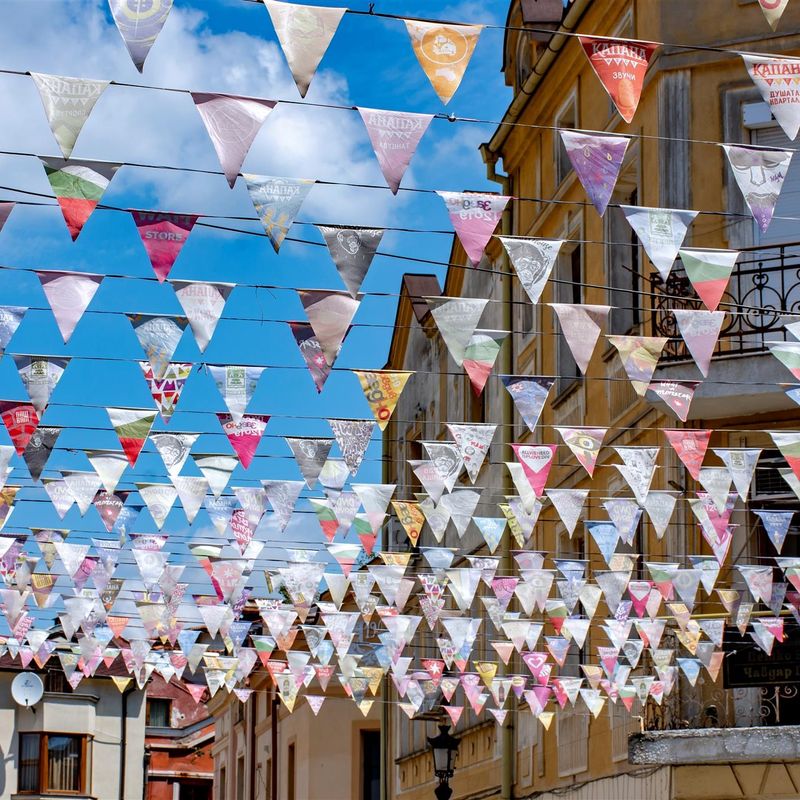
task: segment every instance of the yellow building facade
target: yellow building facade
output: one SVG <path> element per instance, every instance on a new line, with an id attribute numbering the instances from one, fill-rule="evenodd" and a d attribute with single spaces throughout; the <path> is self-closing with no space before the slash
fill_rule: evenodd
<path id="1" fill-rule="evenodd" d="M 552 36 L 523 18 L 535 4 L 513 0 L 509 10 L 502 69 L 515 94 L 502 123 L 480 151 L 499 193 L 512 196 L 500 234 L 566 241 L 538 306 L 531 306 L 498 241 L 493 239 L 478 270 L 451 265 L 441 291 L 433 276 L 405 276 L 387 368 L 417 370 L 384 434 L 384 481 L 399 485 L 395 498 L 412 500 L 422 490 L 407 461 L 422 458 L 419 442 L 450 439 L 445 423 L 472 421 L 499 424 L 489 456 L 476 482 L 482 495 L 475 515 L 500 516 L 496 504 L 515 491 L 503 463 L 513 461 L 512 442 L 560 445 L 547 487 L 590 489 L 582 519 L 607 519 L 603 501 L 632 494 L 614 465 L 620 462 L 612 447 L 660 447 L 653 487 L 680 495 L 667 532 L 660 539 L 645 514 L 629 552 L 639 555 L 633 577 L 648 580 L 645 561 L 688 563 L 687 556 L 710 553 L 685 499 L 699 489 L 664 437 L 663 428 L 713 428 L 706 465 L 721 466 L 713 448 L 764 448 L 752 491 L 757 508 L 798 508 L 798 501 L 776 472 L 785 465 L 766 430 L 799 429 L 800 415 L 780 385 L 791 377 L 766 349 L 765 342 L 785 338 L 779 315 L 758 312 L 757 308 L 796 310 L 799 296 L 796 247 L 800 223 L 776 218 L 765 235 L 758 231 L 735 184 L 720 142 L 791 148 L 748 75 L 740 55 L 724 50 L 800 55 L 800 6 L 790 3 L 775 34 L 769 30 L 758 3 L 745 0 L 573 0 Z M 799 796 L 800 771 L 790 752 L 736 766 L 713 757 L 701 765 L 629 760 L 629 735 L 644 730 L 763 726 L 775 722 L 776 707 L 784 700 L 783 724 L 800 721 L 779 690 L 755 687 L 731 690 L 705 676 L 694 690 L 684 679 L 662 706 L 636 704 L 632 714 L 610 702 L 595 720 L 581 703 L 558 713 L 548 731 L 520 704 L 500 727 L 487 712 L 477 717 L 467 708 L 454 731 L 461 739 L 453 799 L 555 797 L 591 800 Z M 687 422 L 635 393 L 613 346 L 601 335 L 585 377 L 578 373 L 550 303 L 611 305 L 607 334 L 671 337 L 654 378 L 658 380 L 703 380 L 679 338 L 670 309 L 699 307 L 679 262 L 664 285 L 617 205 L 699 210 L 684 245 L 742 251 L 722 307 L 729 311 L 708 378 L 698 386 Z M 466 380 L 449 356 L 422 296 L 489 297 L 480 328 L 512 330 L 493 373 L 557 377 L 534 435 L 525 427 L 497 377 L 490 379 L 482 399 L 472 399 Z M 640 105 L 630 126 L 621 119 L 586 58 L 575 33 L 663 42 L 649 66 Z M 385 706 L 383 724 L 388 746 L 384 778 L 384 797 L 408 800 L 431 798 L 435 784 L 425 738 L 436 733 L 433 714 L 409 720 L 393 705 Z M 632 137 L 609 209 L 601 218 L 591 204 L 563 149 L 558 128 L 614 133 Z M 580 523 L 570 538 L 551 504 L 546 504 L 527 547 L 551 557 L 585 559 L 593 572 L 607 565 Z M 719 586 L 743 585 L 731 564 L 757 562 L 774 554 L 750 510 L 739 503 L 731 521 L 738 526 Z M 609 428 L 592 481 L 559 437 L 557 426 Z M 609 643 L 599 626 L 592 626 L 583 651 L 571 653 L 562 675 L 581 676 L 580 663 L 597 663 L 596 648 Z M 473 526 L 461 539 L 448 529 L 443 544 L 466 556 L 488 552 Z M 776 215 L 797 216 L 793 187 L 800 187 L 800 165 L 792 166 Z M 472 659 L 498 660 L 488 641 L 500 637 L 486 619 Z M 435 656 L 435 637 L 422 626 L 409 655 Z M 724 609 L 707 598 L 694 612 L 720 617 Z M 386 547 L 405 549 L 401 529 L 388 530 Z M 500 574 L 510 574 L 510 545 L 504 540 Z M 449 263 L 468 263 L 457 242 Z M 507 671 L 526 672 L 516 655 Z M 427 528 L 419 545 L 437 545 Z M 787 741 L 799 734 L 786 728 Z"/>

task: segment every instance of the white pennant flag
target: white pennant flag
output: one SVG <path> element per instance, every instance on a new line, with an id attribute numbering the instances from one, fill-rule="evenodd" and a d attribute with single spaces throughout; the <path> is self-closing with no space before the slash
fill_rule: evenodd
<path id="1" fill-rule="evenodd" d="M 61 76 L 32 72 L 30 74 L 39 92 L 50 127 L 65 158 L 71 157 L 76 141 L 95 104 L 109 84 L 108 80 L 95 80 Z"/>
<path id="2" fill-rule="evenodd" d="M 317 69 L 347 9 L 343 8 L 309 6 L 275 0 L 263 0 L 271 18 L 276 34 L 301 97 L 305 97 Z"/>
<path id="3" fill-rule="evenodd" d="M 679 250 L 683 244 L 689 226 L 699 212 L 695 211 L 627 206 L 622 205 L 621 208 L 627 220 L 637 235 L 651 261 L 657 269 L 662 279 L 666 282 Z"/>

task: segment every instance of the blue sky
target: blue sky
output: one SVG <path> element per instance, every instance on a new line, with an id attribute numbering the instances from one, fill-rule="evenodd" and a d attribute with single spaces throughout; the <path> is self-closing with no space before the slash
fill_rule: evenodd
<path id="1" fill-rule="evenodd" d="M 69 343 L 65 347 L 49 310 L 31 310 L 13 340 L 9 352 L 71 356 L 72 361 L 55 392 L 42 424 L 65 427 L 45 475 L 61 469 L 91 470 L 83 449 L 120 449 L 103 407 L 116 405 L 149 408 L 153 403 L 136 363 L 143 355 L 124 312 L 182 314 L 171 288 L 148 280 L 154 275 L 129 214 L 97 210 L 76 243 L 71 242 L 58 208 L 18 207 L 0 235 L 0 264 L 21 268 L 62 269 L 131 276 L 105 280 Z M 6 0 L 0 38 L 0 68 L 295 100 L 299 99 L 264 6 L 242 0 L 178 0 L 141 76 L 134 69 L 103 0 Z M 265 371 L 249 411 L 274 415 L 258 452 L 260 457 L 247 472 L 237 467 L 230 485 L 251 485 L 256 478 L 299 478 L 283 435 L 331 435 L 325 417 L 370 417 L 355 375 L 337 370 L 318 396 L 286 324 L 256 321 L 306 318 L 294 292 L 240 287 L 233 292 L 210 346 L 202 357 L 187 330 L 173 360 L 295 366 Z M 511 97 L 500 73 L 503 32 L 485 29 L 461 87 L 449 105 L 443 107 L 416 61 L 402 22 L 346 14 L 306 99 L 316 102 L 499 119 Z M 111 86 L 98 103 L 77 144 L 73 158 L 121 161 L 219 169 L 217 158 L 189 95 Z M 243 167 L 246 172 L 384 185 L 361 120 L 352 112 L 280 105 L 266 122 Z M 265 237 L 219 232 L 196 227 L 169 277 L 305 288 L 343 288 L 326 249 L 287 242 L 276 257 Z M 103 202 L 119 207 L 253 217 L 237 226 L 256 233 L 262 230 L 241 179 L 231 191 L 222 176 L 123 167 L 112 181 Z M 301 222 L 450 230 L 444 204 L 437 196 L 317 185 L 299 216 Z M 498 189 L 487 181 L 477 146 L 491 136 L 493 127 L 433 120 L 402 185 L 447 190 Z M 31 79 L 0 74 L 0 150 L 53 155 L 59 154 Z M 336 367 L 379 369 L 385 362 L 397 298 L 365 297 Z M 231 452 L 213 413 L 225 409 L 209 377 L 194 370 L 169 427 L 159 419 L 153 430 L 204 431 L 193 452 Z M 104 531 L 93 508 L 81 519 L 75 507 L 61 523 L 39 486 L 22 490 L 9 532 L 25 532 L 27 526 Z M 503 24 L 506 2 L 442 4 L 377 0 L 376 12 Z M 0 155 L 1 185 L 51 195 L 43 169 L 35 158 Z M 446 261 L 450 236 L 388 232 L 382 251 Z M 37 278 L 29 272 L 0 270 L 1 302 L 48 309 Z M 362 290 L 397 294 L 404 271 L 428 272 L 431 268 L 377 256 Z M 177 556 L 185 539 L 212 538 L 204 510 L 189 531 L 178 507 L 165 524 Z M 120 488 L 132 488 L 133 481 L 166 480 L 164 466 L 150 443 L 134 469 L 126 472 Z M 27 399 L 11 358 L 0 360 L 4 399 Z M 299 514 L 283 538 L 322 542 L 314 517 Z M 380 482 L 380 443 L 375 438 L 357 480 Z M 15 458 L 10 483 L 31 484 L 22 461 Z M 320 234 L 310 225 L 296 225 L 290 235 L 321 242 Z M 155 526 L 144 511 L 135 530 L 151 532 Z M 25 197 L 0 189 L 0 200 Z M 274 538 L 267 522 L 257 538 Z M 189 461 L 183 474 L 199 474 Z M 317 417 L 313 420 L 287 419 L 286 415 Z M 254 317 L 248 323 L 224 317 Z"/>

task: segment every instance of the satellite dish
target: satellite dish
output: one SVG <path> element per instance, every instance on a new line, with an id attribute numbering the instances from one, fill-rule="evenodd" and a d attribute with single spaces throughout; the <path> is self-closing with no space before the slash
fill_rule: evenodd
<path id="1" fill-rule="evenodd" d="M 13 700 L 20 706 L 29 707 L 34 705 L 41 700 L 44 689 L 43 683 L 39 675 L 33 672 L 21 672 L 13 679 L 11 687 L 11 692 Z"/>

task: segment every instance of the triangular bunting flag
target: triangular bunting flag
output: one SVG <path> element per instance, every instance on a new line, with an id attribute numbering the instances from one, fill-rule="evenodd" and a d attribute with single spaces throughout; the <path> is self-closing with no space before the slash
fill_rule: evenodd
<path id="1" fill-rule="evenodd" d="M 50 127 L 65 158 L 69 159 L 82 128 L 92 111 L 96 103 L 111 81 L 78 78 L 31 72 L 30 74 L 39 92 Z"/>
<path id="2" fill-rule="evenodd" d="M 628 137 L 578 133 L 573 131 L 561 130 L 560 134 L 569 159 L 589 199 L 602 218 L 614 191 L 630 140 Z"/>
<path id="3" fill-rule="evenodd" d="M 131 214 L 157 278 L 161 283 L 167 278 L 181 250 L 186 243 L 193 228 L 198 219 L 197 215 L 178 214 L 162 212 L 132 210 Z"/>
<path id="4" fill-rule="evenodd" d="M 469 260 L 473 266 L 478 266 L 482 259 L 486 247 L 502 217 L 504 211 L 511 198 L 502 195 L 471 193 L 461 193 L 438 191 L 439 196 L 444 200 L 451 222 Z"/>
<path id="5" fill-rule="evenodd" d="M 368 371 L 362 370 L 352 370 L 358 378 L 367 401 L 381 431 L 385 430 L 409 378 L 414 373 L 409 371 L 377 370 Z"/>
<path id="6" fill-rule="evenodd" d="M 476 329 L 481 316 L 488 302 L 485 298 L 427 297 L 426 299 L 441 336 L 454 360 L 458 366 L 462 366 L 465 357 L 466 349 Z"/>
<path id="7" fill-rule="evenodd" d="M 783 57 L 779 58 L 752 54 L 742 54 L 743 61 L 752 80 L 765 102 L 769 105 L 773 115 L 790 140 L 795 140 L 800 129 L 800 91 L 797 86 L 797 77 L 800 72 L 800 59 Z M 758 0 L 763 5 L 769 0 Z"/>
<path id="8" fill-rule="evenodd" d="M 405 23 L 415 55 L 441 101 L 446 105 L 457 91 L 473 53 L 482 29 L 481 25 L 457 25 L 419 20 L 406 19 Z"/>
<path id="9" fill-rule="evenodd" d="M 335 362 L 342 344 L 360 304 L 360 299 L 351 297 L 348 293 L 324 290 L 298 290 L 298 294 L 309 321 L 319 342 L 326 360 L 330 366 Z"/>
<path id="10" fill-rule="evenodd" d="M 133 62 L 139 72 L 143 71 L 144 63 L 164 24 L 173 5 L 173 0 L 118 0 L 109 0 L 112 16 Z"/>
<path id="11" fill-rule="evenodd" d="M 138 362 L 144 378 L 158 410 L 164 422 L 168 424 L 175 411 L 186 382 L 192 371 L 193 364 L 177 362 L 168 364 L 162 377 L 158 378 L 154 375 L 152 364 L 148 361 Z"/>
<path id="12" fill-rule="evenodd" d="M 378 248 L 384 233 L 383 229 L 348 227 L 318 226 L 327 246 L 332 259 L 340 276 L 352 298 L 357 299 L 361 286 Z"/>
<path id="13" fill-rule="evenodd" d="M 681 249 L 680 255 L 685 271 L 696 293 L 701 299 L 708 310 L 715 311 L 718 307 L 723 295 L 726 291 L 734 266 L 739 255 L 739 251 L 723 250 L 713 250 Z"/>
<path id="14" fill-rule="evenodd" d="M 191 92 L 192 98 L 209 135 L 229 185 L 233 187 L 242 165 L 252 143 L 264 122 L 277 103 L 270 100 L 222 94 L 196 93 Z"/>
<path id="15" fill-rule="evenodd" d="M 503 245 L 520 282 L 532 303 L 536 305 L 539 301 L 544 288 L 549 278 L 563 244 L 563 240 L 549 240 L 529 238 L 500 236 L 499 238 Z"/>
<path id="16" fill-rule="evenodd" d="M 224 432 L 236 453 L 244 469 L 249 469 L 270 417 L 269 415 L 243 415 L 237 423 L 231 415 L 219 413 L 217 415 Z"/>
<path id="17" fill-rule="evenodd" d="M 592 305 L 560 304 L 551 303 L 550 306 L 556 314 L 561 325 L 562 332 L 578 367 L 583 375 L 585 374 L 601 332 L 601 328 L 606 324 L 610 310 L 609 306 Z"/>
<path id="18" fill-rule="evenodd" d="M 310 6 L 272 0 L 263 0 L 269 13 L 279 42 L 301 97 L 305 97 L 315 73 L 337 30 L 346 9 L 342 8 Z"/>
<path id="19" fill-rule="evenodd" d="M 102 280 L 102 276 L 80 273 L 49 271 L 36 271 L 43 289 L 65 343 L 69 341 L 76 326 L 95 294 Z"/>
<path id="20" fill-rule="evenodd" d="M 262 367 L 229 365 L 221 366 L 207 365 L 207 369 L 222 397 L 234 422 L 240 422 L 257 387 L 259 379 L 266 368 Z"/>
<path id="21" fill-rule="evenodd" d="M 632 41 L 617 39 L 579 36 L 582 47 L 594 71 L 608 93 L 625 122 L 631 123 L 636 111 L 641 95 L 648 65 L 659 44 L 654 42 Z"/>
<path id="22" fill-rule="evenodd" d="M 698 368 L 705 378 L 707 377 L 713 353 L 717 343 L 725 317 L 725 312 L 682 309 L 673 309 L 672 312 L 675 317 L 679 330 L 689 351 L 692 355 Z"/>
<path id="23" fill-rule="evenodd" d="M 617 349 L 624 368 L 636 393 L 643 397 L 646 393 L 662 352 L 668 341 L 667 337 L 615 336 L 609 335 L 605 338 Z"/>
<path id="24" fill-rule="evenodd" d="M 106 408 L 112 426 L 117 434 L 131 467 L 135 466 L 138 456 L 148 437 L 156 416 L 156 412 L 142 409 L 114 408 Z"/>
<path id="25" fill-rule="evenodd" d="M 274 177 L 243 173 L 248 192 L 257 214 L 276 253 L 278 253 L 306 197 L 315 183 L 315 180 Z"/>
<path id="26" fill-rule="evenodd" d="M 688 228 L 699 212 L 694 211 L 628 206 L 624 205 L 620 207 L 630 225 L 636 233 L 650 260 L 656 268 L 663 281 L 666 281 L 679 251 L 683 244 Z"/>
<path id="27" fill-rule="evenodd" d="M 772 220 L 785 178 L 790 168 L 793 151 L 788 151 L 729 145 L 722 145 L 727 157 L 735 179 L 754 218 L 762 233 L 766 232 Z"/>
<path id="28" fill-rule="evenodd" d="M 397 194 L 400 184 L 421 139 L 424 135 L 434 115 L 381 110 L 359 107 L 357 109 L 365 126 L 381 170 L 387 183 L 393 194 Z"/>
<path id="29" fill-rule="evenodd" d="M 63 215 L 72 239 L 76 240 L 92 213 L 99 203 L 105 191 L 116 172 L 123 165 L 114 163 L 46 158 L 40 158 Z"/>

